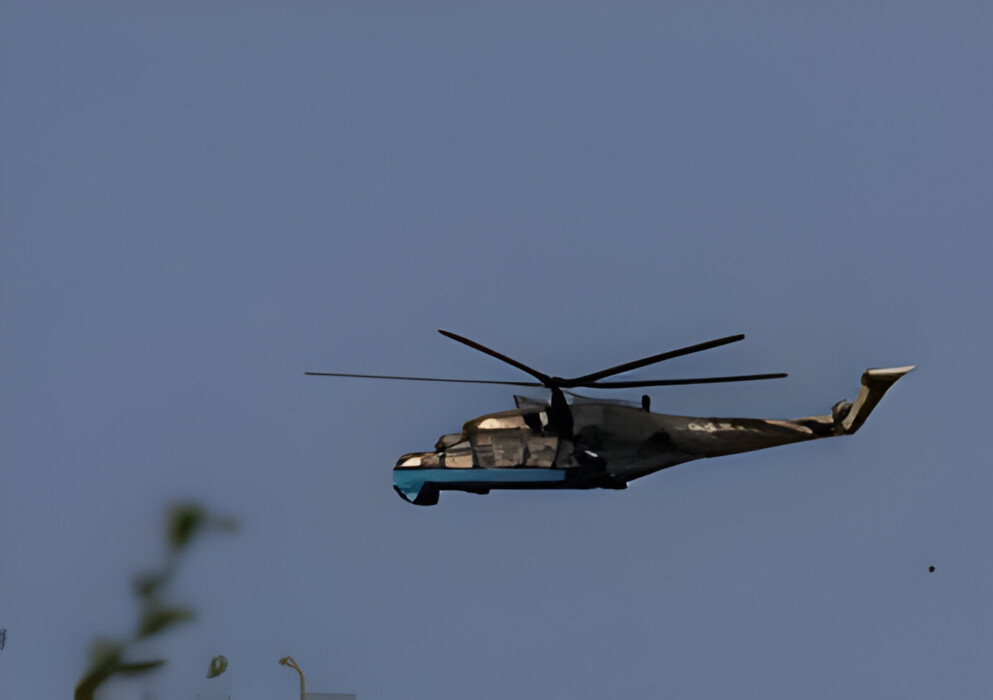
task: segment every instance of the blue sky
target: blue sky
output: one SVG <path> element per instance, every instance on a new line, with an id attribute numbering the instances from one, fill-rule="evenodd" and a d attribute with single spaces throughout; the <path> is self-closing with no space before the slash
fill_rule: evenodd
<path id="1" fill-rule="evenodd" d="M 128 634 L 135 612 L 128 577 L 158 562 L 165 504 L 188 497 L 242 520 L 241 532 L 199 542 L 172 592 L 200 615 L 148 649 L 171 660 L 152 682 L 118 687 L 109 697 L 195 697 L 212 655 L 229 657 L 225 681 L 237 700 L 295 696 L 296 678 L 276 660 L 291 653 L 307 674 L 309 689 L 375 698 L 978 697 L 993 688 L 990 533 L 993 484 L 987 445 L 993 197 L 992 11 L 986 3 L 712 3 L 540 4 L 245 3 L 3 2 L 0 11 L 0 625 L 9 631 L 0 659 L 0 697 L 67 697 L 81 672 L 91 638 Z M 437 508 L 412 508 L 391 491 L 391 466 L 401 453 L 426 449 L 471 417 L 513 406 L 508 389 L 305 378 L 304 370 L 519 379 L 514 370 L 437 335 L 438 327 L 471 337 L 552 375 L 573 376 L 709 338 L 745 332 L 746 342 L 641 371 L 647 377 L 787 371 L 790 379 L 751 385 L 654 390 L 654 410 L 693 415 L 788 417 L 824 413 L 838 398 L 853 398 L 864 368 L 914 364 L 857 436 L 684 465 L 610 492 L 444 494 Z"/>

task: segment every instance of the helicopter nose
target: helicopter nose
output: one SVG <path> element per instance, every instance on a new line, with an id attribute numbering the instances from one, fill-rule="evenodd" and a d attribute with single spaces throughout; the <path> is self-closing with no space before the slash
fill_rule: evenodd
<path id="1" fill-rule="evenodd" d="M 436 484 L 428 482 L 432 475 L 438 472 L 430 467 L 437 467 L 437 454 L 430 452 L 424 453 L 410 453 L 402 456 L 398 461 L 393 473 L 394 488 L 403 500 L 418 505 L 435 505 L 438 501 L 439 490 Z"/>
<path id="2" fill-rule="evenodd" d="M 440 467 L 440 459 L 438 454 L 434 452 L 418 452 L 416 453 L 408 453 L 399 458 L 394 468 L 399 469 L 426 468 L 436 468 Z"/>
<path id="3" fill-rule="evenodd" d="M 407 453 L 399 458 L 396 463 L 395 468 L 414 468 L 424 466 L 422 457 L 427 453 Z"/>

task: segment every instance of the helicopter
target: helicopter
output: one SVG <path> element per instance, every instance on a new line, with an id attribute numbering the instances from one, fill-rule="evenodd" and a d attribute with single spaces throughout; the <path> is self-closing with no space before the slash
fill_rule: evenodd
<path id="1" fill-rule="evenodd" d="M 652 413 L 649 396 L 643 395 L 640 406 L 626 401 L 592 399 L 574 394 L 572 388 L 613 389 L 769 380 L 786 377 L 785 372 L 682 379 L 601 381 L 609 377 L 682 356 L 742 341 L 743 333 L 680 348 L 570 379 L 547 375 L 501 353 L 449 331 L 438 330 L 443 335 L 523 371 L 538 381 L 501 381 L 319 372 L 305 372 L 309 375 L 389 380 L 486 384 L 545 388 L 552 394 L 548 402 L 515 395 L 515 409 L 488 414 L 466 422 L 459 433 L 441 435 L 432 451 L 409 453 L 399 457 L 393 470 L 394 489 L 405 502 L 424 506 L 438 504 L 440 491 L 460 491 L 484 495 L 495 489 L 625 489 L 630 481 L 691 460 L 729 455 L 815 439 L 855 434 L 890 387 L 915 366 L 865 370 L 856 400 L 835 402 L 829 414 L 792 419 L 718 418 L 683 416 Z"/>

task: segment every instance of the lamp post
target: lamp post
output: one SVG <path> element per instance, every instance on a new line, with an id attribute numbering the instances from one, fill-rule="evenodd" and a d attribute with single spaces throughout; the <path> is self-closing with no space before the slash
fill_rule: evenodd
<path id="1" fill-rule="evenodd" d="M 291 656 L 286 656 L 279 660 L 280 664 L 292 668 L 297 671 L 300 677 L 300 699 L 304 700 L 305 692 L 305 681 L 304 674 L 295 661 Z"/>

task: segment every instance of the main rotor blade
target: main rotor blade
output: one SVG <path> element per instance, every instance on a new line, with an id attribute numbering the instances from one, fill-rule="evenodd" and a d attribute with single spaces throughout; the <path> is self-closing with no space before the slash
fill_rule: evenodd
<path id="1" fill-rule="evenodd" d="M 745 334 L 738 334 L 655 355 L 583 376 L 562 381 L 561 387 L 573 387 L 588 386 L 592 383 L 606 377 L 643 367 L 677 357 L 698 352 L 743 340 Z"/>
<path id="2" fill-rule="evenodd" d="M 658 386 L 669 386 L 737 382 L 784 378 L 789 376 L 785 373 L 773 373 L 769 374 L 762 374 L 716 377 L 658 380 L 600 382 L 578 385 L 588 388 L 628 388 Z"/>
<path id="3" fill-rule="evenodd" d="M 313 376 L 320 376 L 343 377 L 411 381 L 440 382 L 457 383 L 488 384 L 537 387 L 544 386 L 543 384 L 536 382 L 520 382 L 485 380 L 453 379 L 449 378 L 437 378 L 402 376 L 376 375 L 344 373 L 312 372 L 305 372 L 306 375 Z"/>
<path id="4" fill-rule="evenodd" d="M 515 367 L 538 379 L 545 386 L 551 387 L 554 383 L 551 377 L 540 372 L 509 357 L 473 341 L 453 333 L 439 329 L 439 333 L 445 336 L 502 361 Z"/>

